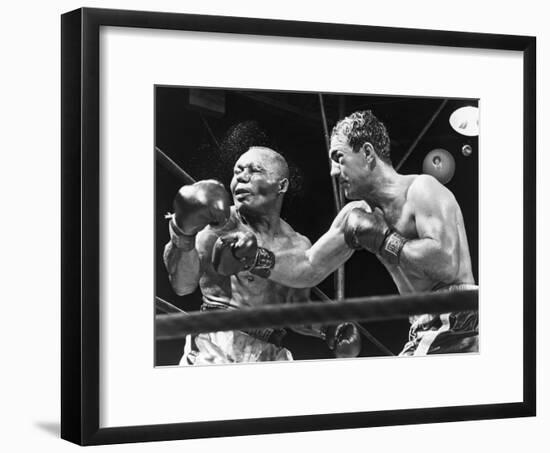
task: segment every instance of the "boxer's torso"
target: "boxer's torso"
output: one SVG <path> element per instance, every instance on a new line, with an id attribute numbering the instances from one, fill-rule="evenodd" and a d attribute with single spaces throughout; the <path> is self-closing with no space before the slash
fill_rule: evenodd
<path id="1" fill-rule="evenodd" d="M 210 265 L 206 263 L 204 272 L 200 282 L 201 291 L 206 298 L 212 297 L 238 307 L 255 307 L 264 305 L 285 303 L 299 298 L 299 291 L 258 276 L 247 271 L 241 272 L 230 277 L 223 277 L 216 273 Z M 288 224 L 281 219 L 281 224 L 276 233 L 264 234 L 253 230 L 241 220 L 233 208 L 230 219 L 223 228 L 216 231 L 219 236 L 237 231 L 251 231 L 256 235 L 259 246 L 269 249 L 276 254 L 279 251 L 292 247 L 292 237 L 297 234 Z M 208 261 L 211 257 L 206 256 L 204 260 Z"/>
<path id="2" fill-rule="evenodd" d="M 458 252 L 455 268 L 452 273 L 455 277 L 446 282 L 427 277 L 424 272 L 414 269 L 406 269 L 401 265 L 395 265 L 385 261 L 382 257 L 378 256 L 391 275 L 400 293 L 430 291 L 438 287 L 462 283 L 474 283 L 471 267 L 471 261 L 463 217 L 458 204 L 456 204 L 456 209 L 453 209 L 449 216 L 443 219 L 443 228 L 448 229 L 456 238 L 456 245 Z M 407 239 L 419 239 L 415 216 L 415 207 L 405 194 L 405 201 L 401 204 L 396 204 L 395 209 L 388 209 L 383 213 L 385 219 L 389 226 Z M 409 189 L 416 178 L 416 174 L 409 177 Z"/>

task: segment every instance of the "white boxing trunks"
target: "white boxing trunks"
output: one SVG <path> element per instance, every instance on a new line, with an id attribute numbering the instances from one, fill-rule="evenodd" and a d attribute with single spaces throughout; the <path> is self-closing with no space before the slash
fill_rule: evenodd
<path id="1" fill-rule="evenodd" d="M 281 346 L 282 339 L 286 334 L 285 329 L 276 329 L 266 328 L 264 329 L 254 329 L 246 331 L 221 331 L 187 336 L 183 355 L 180 361 L 180 365 L 185 366 L 194 365 L 278 361 L 287 361 L 294 360 L 289 350 Z M 236 306 L 230 304 L 227 300 L 210 296 L 203 296 L 203 303 L 200 311 L 238 309 Z"/>
<path id="2" fill-rule="evenodd" d="M 220 331 L 222 332 L 204 333 L 194 336 L 187 336 L 184 353 L 180 361 L 180 365 L 194 365 L 240 363 L 251 362 L 278 361 L 288 361 L 293 359 L 289 350 L 285 348 L 254 337 L 246 333 L 239 331 Z"/>

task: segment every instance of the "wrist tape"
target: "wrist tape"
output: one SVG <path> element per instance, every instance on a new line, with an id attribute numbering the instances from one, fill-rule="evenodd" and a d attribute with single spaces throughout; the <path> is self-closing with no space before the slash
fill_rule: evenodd
<path id="1" fill-rule="evenodd" d="M 268 278 L 270 274 L 271 270 L 275 264 L 275 255 L 269 250 L 262 247 L 258 247 L 256 255 L 253 262 L 246 266 L 246 270 L 247 270 L 254 274 L 264 278 Z"/>
<path id="2" fill-rule="evenodd" d="M 392 264 L 398 265 L 400 257 L 401 252 L 407 240 L 402 236 L 395 232 L 390 232 L 386 237 L 383 242 L 380 251 L 380 255 Z"/>

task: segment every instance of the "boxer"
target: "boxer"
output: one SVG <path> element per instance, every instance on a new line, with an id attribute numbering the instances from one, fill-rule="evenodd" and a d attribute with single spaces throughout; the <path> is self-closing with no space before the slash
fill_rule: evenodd
<path id="1" fill-rule="evenodd" d="M 164 261 L 172 287 L 178 295 L 187 295 L 200 286 L 203 302 L 201 310 L 228 309 L 307 301 L 309 297 L 309 288 L 295 288 L 267 279 L 274 262 L 274 254 L 290 250 L 296 240 L 311 245 L 308 239 L 294 231 L 280 216 L 284 197 L 289 187 L 289 170 L 284 157 L 269 148 L 252 147 L 236 161 L 229 195 L 222 184 L 214 180 L 205 180 L 181 188 L 174 199 L 174 214 L 169 223 L 170 240 L 165 246 Z M 292 353 L 281 345 L 284 329 L 257 329 L 249 331 L 217 332 L 197 335 L 188 339 L 182 359 L 180 363 L 184 365 L 282 360 L 292 360 Z M 307 326 L 292 329 L 304 334 L 324 338 L 337 357 L 349 357 L 359 355 L 362 340 L 353 324 L 345 323 L 335 328 L 324 328 L 317 326 Z"/>
<path id="2" fill-rule="evenodd" d="M 390 140 L 385 127 L 370 111 L 356 112 L 340 121 L 332 131 L 329 154 L 331 161 L 331 176 L 337 176 L 348 199 L 355 200 L 345 206 L 336 217 L 329 230 L 311 247 L 302 237 L 293 237 L 294 249 L 292 253 L 285 250 L 274 253 L 274 262 L 269 271 L 271 280 L 291 287 L 310 287 L 316 285 L 346 261 L 359 248 L 375 254 L 389 272 L 401 295 L 426 291 L 451 291 L 476 287 L 473 276 L 469 248 L 461 209 L 452 193 L 430 175 L 400 175 L 393 167 L 390 157 Z M 400 355 L 419 355 L 455 352 L 478 352 L 478 316 L 476 311 L 412 317 L 408 341 Z"/>

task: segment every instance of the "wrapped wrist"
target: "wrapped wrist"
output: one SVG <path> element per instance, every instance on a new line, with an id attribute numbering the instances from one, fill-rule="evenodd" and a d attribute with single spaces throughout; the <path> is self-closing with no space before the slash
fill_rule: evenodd
<path id="1" fill-rule="evenodd" d="M 275 255 L 269 250 L 262 247 L 258 247 L 257 252 L 254 258 L 251 262 L 247 264 L 245 270 L 247 270 L 254 274 L 264 278 L 268 278 L 275 263 Z"/>
<path id="2" fill-rule="evenodd" d="M 172 243 L 175 247 L 184 251 L 192 251 L 195 247 L 195 239 L 196 235 L 188 235 L 183 232 L 177 225 L 173 216 L 169 222 L 169 227 L 170 239 Z"/>
<path id="3" fill-rule="evenodd" d="M 398 265 L 399 263 L 401 252 L 407 240 L 402 236 L 396 232 L 393 231 L 386 235 L 379 252 L 382 257 L 392 264 Z"/>

